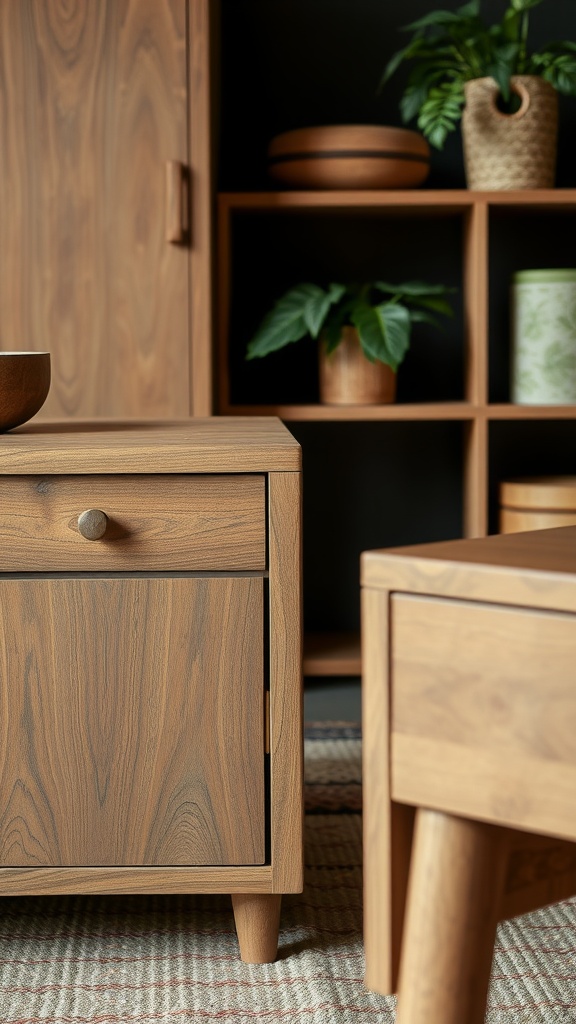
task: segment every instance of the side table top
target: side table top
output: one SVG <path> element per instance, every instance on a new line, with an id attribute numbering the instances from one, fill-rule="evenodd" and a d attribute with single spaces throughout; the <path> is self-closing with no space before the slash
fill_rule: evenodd
<path id="1" fill-rule="evenodd" d="M 299 471 L 301 467 L 301 446 L 277 417 L 211 417 L 165 421 L 138 419 L 108 419 L 55 421 L 36 419 L 0 436 L 0 475 L 30 473 L 172 473 Z"/>
<path id="2" fill-rule="evenodd" d="M 557 528 L 472 539 L 463 539 L 363 552 L 361 559 L 361 585 L 390 590 L 476 600 L 482 600 L 576 612 L 576 525 Z"/>

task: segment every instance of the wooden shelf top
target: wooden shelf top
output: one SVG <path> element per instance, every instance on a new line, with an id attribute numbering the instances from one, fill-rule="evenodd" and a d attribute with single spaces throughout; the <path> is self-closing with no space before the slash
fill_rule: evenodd
<path id="1" fill-rule="evenodd" d="M 476 407 L 466 402 L 418 403 L 381 405 L 337 406 L 314 404 L 301 405 L 295 404 L 283 404 L 271 406 L 252 405 L 248 406 L 230 406 L 227 411 L 238 416 L 253 416 L 257 415 L 276 416 L 283 420 L 290 421 L 369 420 L 471 420 L 475 417 Z"/>
<path id="2" fill-rule="evenodd" d="M 544 405 L 510 404 L 491 404 L 487 408 L 487 415 L 492 420 L 522 420 L 569 419 L 576 418 L 576 405 Z"/>
<path id="3" fill-rule="evenodd" d="M 523 420 L 576 419 L 576 405 L 532 405 L 500 403 L 483 405 L 464 402 L 431 402 L 427 403 L 393 403 L 389 405 L 363 405 L 335 406 L 315 404 L 243 405 L 231 405 L 225 411 L 238 417 L 252 417 L 256 416 L 277 417 L 286 421 L 440 421 L 444 420 L 471 421 L 476 419 L 501 420 Z"/>
<path id="4" fill-rule="evenodd" d="M 338 209 L 355 208 L 396 208 L 405 211 L 412 209 L 445 212 L 460 212 L 478 205 L 494 207 L 563 208 L 569 209 L 576 204 L 576 189 L 552 189 L 493 192 L 477 192 L 466 189 L 408 190 L 326 190 L 230 192 L 220 192 L 218 200 L 222 212 L 233 210 L 264 211 L 268 210 L 330 208 Z"/>
<path id="5" fill-rule="evenodd" d="M 306 634 L 304 641 L 304 649 L 303 672 L 304 676 L 324 677 L 329 676 L 357 676 L 361 674 L 361 646 L 359 633 L 343 632 L 339 634 L 333 633 Z"/>

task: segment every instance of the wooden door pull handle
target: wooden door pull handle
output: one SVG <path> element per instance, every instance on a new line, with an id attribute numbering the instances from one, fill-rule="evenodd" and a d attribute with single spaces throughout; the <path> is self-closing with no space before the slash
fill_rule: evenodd
<path id="1" fill-rule="evenodd" d="M 166 241 L 172 243 L 181 243 L 184 239 L 184 226 L 183 222 L 184 210 L 184 166 L 180 161 L 170 160 L 166 162 Z"/>
<path id="2" fill-rule="evenodd" d="M 104 512 L 98 509 L 90 509 L 80 514 L 78 518 L 78 527 L 79 531 L 84 538 L 88 540 L 97 540 L 104 536 L 108 523 L 108 517 Z"/>

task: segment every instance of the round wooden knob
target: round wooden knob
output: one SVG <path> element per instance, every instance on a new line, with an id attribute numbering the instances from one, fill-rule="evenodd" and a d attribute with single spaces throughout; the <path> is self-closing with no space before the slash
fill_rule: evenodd
<path id="1" fill-rule="evenodd" d="M 90 540 L 95 540 L 99 539 L 105 534 L 108 522 L 108 517 L 104 512 L 98 509 L 90 509 L 80 514 L 78 518 L 78 527 L 79 531 L 84 538 Z"/>

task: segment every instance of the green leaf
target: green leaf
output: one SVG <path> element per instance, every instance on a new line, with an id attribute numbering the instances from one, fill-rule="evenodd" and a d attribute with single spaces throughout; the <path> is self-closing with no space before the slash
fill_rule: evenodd
<path id="1" fill-rule="evenodd" d="M 470 1 L 457 9 L 456 14 L 463 18 L 477 18 L 480 14 L 480 0 L 468 0 Z"/>
<path id="2" fill-rule="evenodd" d="M 426 99 L 428 88 L 426 84 L 420 85 L 409 85 L 405 91 L 400 101 L 400 110 L 403 123 L 408 124 L 418 113 Z"/>
<path id="3" fill-rule="evenodd" d="M 351 297 L 346 301 L 332 307 L 328 314 L 324 328 L 322 333 L 327 347 L 328 354 L 332 352 L 341 342 L 342 327 L 346 324 L 351 324 L 351 314 L 358 301 L 356 297 Z M 352 291 L 351 287 L 347 287 L 346 292 Z"/>
<path id="4" fill-rule="evenodd" d="M 427 296 L 432 296 L 443 295 L 449 290 L 443 284 L 434 285 L 419 281 L 411 281 L 396 285 L 381 281 L 377 281 L 374 286 L 382 292 L 402 297 Z"/>
<path id="5" fill-rule="evenodd" d="M 429 27 L 443 27 L 461 23 L 463 19 L 460 11 L 453 12 L 445 10 L 434 11 L 413 22 L 401 27 L 401 31 L 412 31 L 419 32 Z M 464 10 L 469 7 L 469 4 L 465 4 Z"/>
<path id="6" fill-rule="evenodd" d="M 311 294 L 309 299 L 305 304 L 303 312 L 304 319 L 307 329 L 313 338 L 317 338 L 320 331 L 324 323 L 330 307 L 339 301 L 342 297 L 346 290 L 345 286 L 333 283 L 329 285 L 328 291 L 326 292 L 319 288 L 315 294 Z"/>
<path id="7" fill-rule="evenodd" d="M 551 69 L 544 77 L 561 93 L 567 95 L 576 95 L 576 72 L 568 73 L 562 69 Z"/>
<path id="8" fill-rule="evenodd" d="M 352 315 L 352 320 L 358 331 L 361 345 L 365 355 L 371 361 L 380 361 L 390 366 L 395 371 L 404 358 L 410 342 L 410 315 L 407 309 L 399 304 L 385 303 L 374 307 L 364 302 L 358 302 Z"/>
<path id="9" fill-rule="evenodd" d="M 274 306 L 263 320 L 256 333 L 247 346 L 247 359 L 260 358 L 287 345 L 300 339 L 310 332 L 306 319 L 307 311 L 314 308 L 325 294 L 324 290 L 313 284 L 303 283 L 289 290 Z"/>
<path id="10" fill-rule="evenodd" d="M 453 288 L 448 288 L 443 285 L 432 285 L 424 282 L 416 281 L 396 285 L 379 281 L 374 283 L 375 289 L 389 295 L 394 296 L 408 306 L 422 307 L 427 310 L 447 316 L 453 316 L 453 310 L 445 295 L 457 291 Z"/>
<path id="11" fill-rule="evenodd" d="M 418 120 L 418 126 L 430 143 L 441 150 L 448 133 L 454 130 L 461 117 L 461 113 L 465 100 L 462 80 L 446 83 L 430 90 L 428 97 L 422 106 Z"/>
<path id="12" fill-rule="evenodd" d="M 454 315 L 454 311 L 447 300 L 439 297 L 437 298 L 430 298 L 414 299 L 413 302 L 418 305 L 450 317 Z"/>
<path id="13" fill-rule="evenodd" d="M 520 12 L 526 11 L 531 9 L 541 4 L 544 0 L 510 0 L 511 6 L 515 11 Z"/>
<path id="14" fill-rule="evenodd" d="M 419 119 L 418 124 L 423 133 L 433 147 L 439 150 L 443 149 L 445 142 L 450 130 L 448 127 L 436 121 L 431 127 L 424 127 L 423 123 Z"/>
<path id="15" fill-rule="evenodd" d="M 441 330 L 443 329 L 442 325 L 439 320 L 425 310 L 410 310 L 410 318 L 412 323 L 424 322 L 432 325 Z"/>
<path id="16" fill-rule="evenodd" d="M 500 34 L 504 39 L 518 43 L 521 27 L 521 19 L 520 14 L 510 7 L 505 13 L 500 26 L 493 26 L 490 30 L 490 35 L 496 37 Z"/>
<path id="17" fill-rule="evenodd" d="M 407 57 L 410 47 L 407 46 L 394 54 L 387 64 L 380 80 L 378 88 L 381 90 L 395 72 L 400 65 Z"/>
<path id="18" fill-rule="evenodd" d="M 492 77 L 496 82 L 503 97 L 507 103 L 511 97 L 511 90 L 510 81 L 512 73 L 510 67 L 502 64 L 494 64 L 487 67 L 487 75 Z"/>

